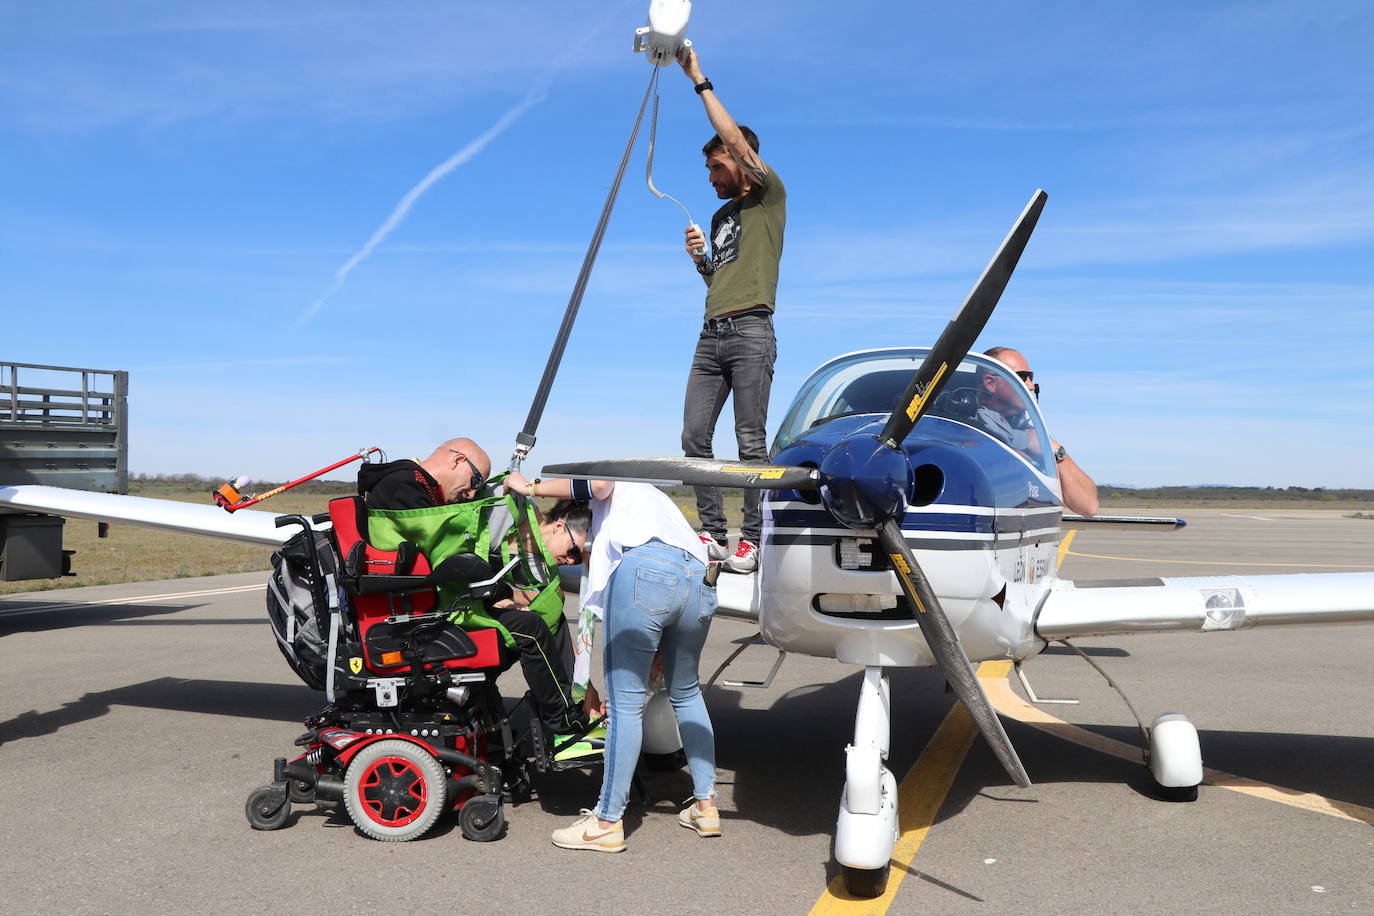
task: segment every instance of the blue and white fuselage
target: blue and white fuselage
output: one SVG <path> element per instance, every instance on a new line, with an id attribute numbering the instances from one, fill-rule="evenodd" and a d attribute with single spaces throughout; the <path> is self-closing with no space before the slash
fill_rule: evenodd
<path id="1" fill-rule="evenodd" d="M 909 479 L 901 528 L 972 661 L 1036 655 L 1046 644 L 1033 633 L 1033 615 L 1053 576 L 1062 509 L 1044 424 L 1031 394 L 998 361 L 969 355 L 954 374 L 936 404 L 903 442 Z M 817 494 L 785 490 L 766 493 L 759 587 L 761 629 L 767 641 L 785 651 L 832 657 L 856 665 L 921 666 L 935 663 L 873 529 L 840 522 Z M 925 349 L 901 348 L 851 353 L 824 364 L 805 382 L 782 424 L 771 457 L 776 464 L 818 467 L 837 444 L 876 437 Z M 985 373 L 1007 378 L 1026 392 L 1014 421 L 1016 440 L 1010 445 L 988 431 L 981 393 Z"/>

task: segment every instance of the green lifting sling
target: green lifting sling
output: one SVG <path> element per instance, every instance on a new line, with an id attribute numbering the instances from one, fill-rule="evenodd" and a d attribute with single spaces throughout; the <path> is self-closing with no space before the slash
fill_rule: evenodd
<path id="1" fill-rule="evenodd" d="M 368 509 L 368 541 L 380 550 L 394 550 L 402 542 L 412 542 L 428 558 L 432 569 L 447 557 L 462 553 L 473 553 L 483 558 L 499 555 L 502 568 L 511 561 L 512 551 L 506 535 L 515 527 L 512 520 L 523 515 L 534 535 L 534 541 L 551 576 L 540 575 L 522 552 L 519 563 L 505 578 L 515 588 L 539 590 L 530 606 L 553 630 L 563 618 L 564 596 L 558 579 L 556 562 L 540 536 L 533 502 L 524 500 L 523 514 L 512 495 L 482 497 L 466 502 L 428 508 L 399 510 Z M 507 645 L 514 647 L 514 638 L 498 620 L 490 616 L 480 599 L 465 597 L 466 584 L 437 585 L 439 607 L 452 609 L 449 621 L 466 628 L 491 627 L 500 631 Z M 493 542 L 492 519 L 511 519 Z"/>

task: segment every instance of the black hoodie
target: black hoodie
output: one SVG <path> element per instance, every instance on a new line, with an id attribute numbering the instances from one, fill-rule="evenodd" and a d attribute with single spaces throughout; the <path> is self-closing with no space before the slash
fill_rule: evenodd
<path id="1" fill-rule="evenodd" d="M 445 504 L 441 485 L 413 459 L 403 459 L 395 461 L 377 464 L 363 464 L 358 473 L 358 491 L 368 508 L 378 509 L 403 509 L 426 508 Z"/>

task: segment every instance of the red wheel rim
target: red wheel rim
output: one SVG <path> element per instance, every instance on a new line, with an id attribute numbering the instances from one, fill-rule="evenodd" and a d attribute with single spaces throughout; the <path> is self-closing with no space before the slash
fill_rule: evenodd
<path id="1" fill-rule="evenodd" d="M 389 755 L 371 763 L 363 773 L 358 784 L 357 796 L 362 808 L 375 823 L 388 827 L 401 827 L 411 823 L 421 816 L 427 804 L 427 785 L 424 775 L 414 762 L 401 756 Z"/>

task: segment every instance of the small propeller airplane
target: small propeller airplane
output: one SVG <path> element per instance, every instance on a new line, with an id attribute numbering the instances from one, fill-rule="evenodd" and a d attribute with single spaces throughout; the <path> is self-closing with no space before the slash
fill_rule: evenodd
<path id="1" fill-rule="evenodd" d="M 1047 198 L 1037 190 L 934 347 L 874 350 L 839 356 L 809 376 L 781 423 L 768 465 L 681 458 L 610 460 L 545 466 L 543 475 L 766 490 L 760 570 L 752 576 L 722 576 L 721 608 L 759 621 L 762 639 L 782 651 L 831 658 L 864 669 L 837 824 L 835 852 L 851 894 L 870 897 L 883 893 L 897 833 L 896 780 L 884 764 L 889 749 L 891 698 L 887 668 L 937 665 L 1014 783 L 1027 788 L 1031 781 L 973 672 L 974 661 L 1031 659 L 1056 639 L 1149 632 L 1235 630 L 1262 625 L 1348 623 L 1374 620 L 1374 573 L 1187 578 L 1076 583 L 1057 578 L 1057 547 L 1065 525 L 1182 526 L 1177 519 L 1067 517 L 1044 422 L 1025 384 L 994 358 L 970 354 L 1026 246 Z M 1151 773 L 1169 798 L 1194 799 L 1203 775 L 1197 730 L 1183 715 L 1160 715 L 1149 731 Z M 1023 391 L 1015 426 L 1027 433 L 1020 451 L 998 437 L 983 394 L 987 376 Z"/>
<path id="2" fill-rule="evenodd" d="M 839 806 L 835 851 L 851 894 L 870 897 L 884 892 L 898 825 L 896 780 L 887 767 L 892 701 L 888 668 L 937 665 L 1015 784 L 1029 787 L 1030 779 L 973 672 L 975 661 L 1032 659 L 1056 639 L 1166 631 L 1223 631 L 1270 625 L 1338 624 L 1374 621 L 1374 573 L 1207 577 L 1074 583 L 1057 576 L 1057 547 L 1065 529 L 1095 524 L 1178 527 L 1177 519 L 1083 518 L 1066 515 L 1045 424 L 1030 392 L 1000 361 L 970 352 L 1018 263 L 1047 199 L 1037 190 L 934 347 L 868 350 L 831 359 L 808 377 L 780 425 L 769 464 L 677 458 L 616 459 L 544 466 L 544 476 L 763 489 L 765 524 L 758 572 L 719 578 L 720 612 L 758 622 L 763 641 L 781 651 L 831 658 L 863 669 L 853 741 L 847 748 L 846 779 Z M 292 532 L 275 527 L 273 514 L 249 509 L 229 514 L 214 506 L 29 485 L 0 486 L 0 506 L 276 546 Z M 1196 728 L 1179 713 L 1159 717 L 1148 732 L 1150 771 L 1167 796 L 1194 799 L 1203 772 Z M 1018 450 L 996 433 L 983 392 L 988 377 L 1025 391 L 1014 425 L 1026 433 Z"/>

